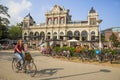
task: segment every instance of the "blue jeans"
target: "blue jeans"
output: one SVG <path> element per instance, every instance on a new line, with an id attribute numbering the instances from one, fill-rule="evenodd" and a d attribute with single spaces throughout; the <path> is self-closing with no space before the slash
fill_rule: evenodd
<path id="1" fill-rule="evenodd" d="M 24 63 L 24 55 L 21 53 L 15 53 L 15 58 L 17 58 L 17 62 Z"/>

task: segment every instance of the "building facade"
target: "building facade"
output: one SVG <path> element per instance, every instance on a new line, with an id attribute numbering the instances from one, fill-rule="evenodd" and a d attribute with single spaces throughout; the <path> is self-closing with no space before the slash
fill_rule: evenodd
<path id="1" fill-rule="evenodd" d="M 105 41 L 110 41 L 110 37 L 112 34 L 113 32 L 117 38 L 117 39 L 120 43 L 120 27 L 111 27 L 113 28 L 109 28 L 102 31 L 103 34 L 105 38 Z"/>
<path id="2" fill-rule="evenodd" d="M 92 7 L 88 13 L 87 19 L 82 21 L 72 21 L 72 16 L 69 14 L 70 10 L 58 5 L 54 5 L 52 9 L 49 11 L 45 13 L 46 20 L 45 23 L 41 23 L 38 25 L 36 24 L 34 20 L 29 13 L 28 15 L 24 17 L 23 24 L 23 28 L 22 28 L 23 30 L 22 35 L 23 39 L 29 41 L 31 46 L 33 44 L 38 44 L 38 43 L 41 39 L 44 40 L 61 40 L 58 43 L 59 45 L 62 40 L 62 45 L 67 44 L 67 40 L 73 39 L 74 38 L 80 42 L 76 43 L 80 45 L 86 44 L 86 42 L 93 41 L 95 41 L 99 34 L 99 23 L 100 19 L 98 19 L 98 14 L 94 8 Z"/>

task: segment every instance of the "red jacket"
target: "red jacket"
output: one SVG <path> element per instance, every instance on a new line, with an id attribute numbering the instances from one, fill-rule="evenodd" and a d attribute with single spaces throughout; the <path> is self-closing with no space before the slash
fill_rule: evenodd
<path id="1" fill-rule="evenodd" d="M 24 47 L 22 45 L 20 48 L 20 45 L 15 45 L 14 52 L 15 53 L 20 53 L 16 50 L 18 49 L 21 53 L 23 49 L 24 52 Z"/>

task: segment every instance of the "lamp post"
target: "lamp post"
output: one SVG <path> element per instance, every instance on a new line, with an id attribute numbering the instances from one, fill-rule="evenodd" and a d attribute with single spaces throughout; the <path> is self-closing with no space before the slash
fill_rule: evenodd
<path id="1" fill-rule="evenodd" d="M 99 28 L 99 47 L 101 53 L 102 44 L 101 41 L 101 30 L 100 23 L 103 21 L 101 20 L 96 21 L 98 22 Z"/>

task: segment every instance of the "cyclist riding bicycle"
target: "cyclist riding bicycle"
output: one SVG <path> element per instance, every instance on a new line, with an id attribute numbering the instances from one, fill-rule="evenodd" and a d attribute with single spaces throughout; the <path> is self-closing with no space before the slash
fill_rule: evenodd
<path id="1" fill-rule="evenodd" d="M 24 63 L 24 56 L 22 52 L 23 50 L 25 52 L 23 41 L 21 39 L 19 40 L 18 41 L 14 48 L 14 54 L 16 59 L 17 57 L 17 62 L 20 63 L 16 66 L 21 66 L 21 63 Z"/>

